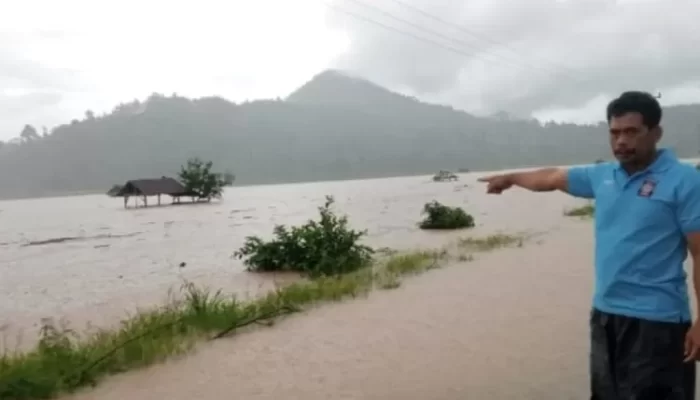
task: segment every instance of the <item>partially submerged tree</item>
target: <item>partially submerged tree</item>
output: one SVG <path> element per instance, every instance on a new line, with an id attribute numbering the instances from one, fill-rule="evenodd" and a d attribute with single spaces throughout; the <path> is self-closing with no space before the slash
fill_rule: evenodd
<path id="1" fill-rule="evenodd" d="M 297 271 L 312 277 L 343 274 L 357 270 L 368 265 L 372 261 L 373 249 L 360 244 L 360 239 L 366 235 L 366 231 L 357 231 L 350 228 L 346 216 L 338 216 L 330 209 L 334 201 L 333 197 L 327 196 L 324 206 L 319 207 L 319 220 L 308 220 L 304 225 L 288 228 L 283 225 L 277 225 L 274 229 L 274 238 L 266 242 L 256 236 L 247 237 L 244 246 L 233 254 L 238 258 L 244 258 L 249 271 L 263 272 L 272 271 Z"/>
<path id="2" fill-rule="evenodd" d="M 437 229 L 444 230 L 453 229 L 470 228 L 475 226 L 474 217 L 465 212 L 462 208 L 446 206 L 436 201 L 425 204 L 422 213 L 426 215 L 425 219 L 419 223 L 420 229 Z"/>
<path id="3" fill-rule="evenodd" d="M 226 181 L 223 175 L 219 173 L 215 173 L 211 171 L 213 164 L 211 161 L 205 162 L 196 157 L 188 160 L 186 166 L 182 166 L 179 177 L 187 192 L 192 194 L 201 199 L 211 200 L 213 198 L 220 198 L 223 193 L 223 187 L 226 186 Z"/>

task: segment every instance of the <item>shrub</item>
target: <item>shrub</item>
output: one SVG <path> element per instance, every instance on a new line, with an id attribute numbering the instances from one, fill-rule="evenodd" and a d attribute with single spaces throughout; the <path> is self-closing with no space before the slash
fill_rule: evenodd
<path id="1" fill-rule="evenodd" d="M 359 244 L 360 239 L 366 235 L 366 231 L 356 231 L 349 228 L 346 216 L 339 217 L 330 209 L 334 201 L 333 197 L 327 196 L 324 206 L 318 208 L 320 216 L 318 221 L 310 220 L 303 225 L 289 228 L 281 224 L 274 228 L 274 238 L 266 242 L 256 236 L 247 237 L 244 246 L 233 254 L 238 258 L 245 258 L 244 262 L 249 271 L 261 272 L 274 271 L 297 271 L 312 277 L 343 274 L 357 270 L 368 265 L 372 260 L 373 250 L 369 247 Z"/>
<path id="2" fill-rule="evenodd" d="M 465 212 L 462 208 L 446 206 L 436 201 L 429 202 L 431 203 L 426 203 L 421 214 L 426 214 L 426 217 L 419 225 L 421 229 L 453 229 L 470 228 L 475 226 L 474 218 Z"/>

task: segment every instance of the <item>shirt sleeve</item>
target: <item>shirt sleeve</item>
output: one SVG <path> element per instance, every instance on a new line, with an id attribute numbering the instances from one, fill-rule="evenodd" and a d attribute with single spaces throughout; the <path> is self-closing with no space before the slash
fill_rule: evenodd
<path id="1" fill-rule="evenodd" d="M 700 172 L 692 171 L 683 181 L 678 191 L 677 215 L 678 222 L 683 232 L 687 234 L 693 232 L 700 232 Z"/>
<path id="2" fill-rule="evenodd" d="M 597 167 L 596 165 L 588 165 L 584 166 L 573 167 L 567 170 L 567 192 L 573 196 L 582 198 L 593 199 L 595 196 L 594 186 L 595 171 Z"/>

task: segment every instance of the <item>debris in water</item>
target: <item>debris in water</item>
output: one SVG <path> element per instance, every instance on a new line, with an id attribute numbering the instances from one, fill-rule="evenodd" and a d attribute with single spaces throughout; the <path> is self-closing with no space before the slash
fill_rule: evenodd
<path id="1" fill-rule="evenodd" d="M 73 237 L 75 236 L 53 238 L 44 240 L 34 241 L 30 241 L 27 243 L 21 245 L 21 247 L 36 246 L 41 245 L 61 243 L 73 241 L 82 241 L 98 239 L 103 239 L 122 238 L 135 236 L 140 234 L 142 232 L 134 232 L 134 233 L 118 235 L 116 234 L 103 234 L 91 236 L 83 236 Z"/>

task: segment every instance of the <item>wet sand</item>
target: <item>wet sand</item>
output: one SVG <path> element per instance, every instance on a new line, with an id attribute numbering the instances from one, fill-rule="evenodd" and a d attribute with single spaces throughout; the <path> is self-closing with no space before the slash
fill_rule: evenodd
<path id="1" fill-rule="evenodd" d="M 325 306 L 282 321 L 271 328 L 262 328 L 227 339 L 203 345 L 191 355 L 143 370 L 131 372 L 108 379 L 95 389 L 68 398 L 72 400 L 233 399 L 366 399 L 452 400 L 457 399 L 587 399 L 587 326 L 592 280 L 592 227 L 590 222 L 561 219 L 557 227 L 520 248 L 506 249 L 480 255 L 475 261 L 455 264 L 406 280 L 399 289 L 373 293 L 369 298 Z"/>

